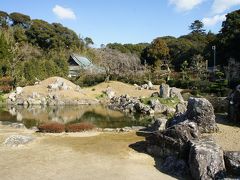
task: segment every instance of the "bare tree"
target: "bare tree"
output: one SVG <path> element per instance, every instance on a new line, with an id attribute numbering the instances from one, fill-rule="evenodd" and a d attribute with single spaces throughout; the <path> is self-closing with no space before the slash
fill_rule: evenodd
<path id="1" fill-rule="evenodd" d="M 130 74 L 130 73 L 134 73 L 141 69 L 141 63 L 140 59 L 137 55 L 133 54 L 131 54 L 121 53 L 120 51 L 112 49 L 107 48 L 103 48 L 101 49 L 97 49 L 96 52 L 98 61 L 100 66 L 104 68 L 108 80 L 110 77 L 115 78 L 126 76 Z"/>

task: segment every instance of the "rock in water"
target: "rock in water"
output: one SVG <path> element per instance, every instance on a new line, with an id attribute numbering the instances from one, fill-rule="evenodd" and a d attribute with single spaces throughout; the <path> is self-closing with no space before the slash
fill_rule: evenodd
<path id="1" fill-rule="evenodd" d="M 206 138 L 204 139 L 199 140 L 201 141 L 191 141 L 190 146 L 191 146 L 189 156 L 189 165 L 191 174 L 193 179 L 200 180 L 221 179 L 225 178 L 225 167 L 223 155 L 223 151 L 212 139 Z"/>
<path id="2" fill-rule="evenodd" d="M 207 133 L 214 132 L 218 131 L 218 129 L 215 119 L 214 109 L 212 105 L 207 99 L 203 98 L 195 98 L 191 97 L 190 99 L 189 97 L 188 104 L 186 114 L 186 119 L 187 119 L 194 122 L 199 126 L 199 130 L 203 133 Z"/>
<path id="3" fill-rule="evenodd" d="M 33 141 L 34 138 L 30 136 L 18 135 L 14 135 L 10 136 L 5 140 L 3 144 L 7 146 L 13 147 L 17 147 L 17 146 L 26 144 L 32 141 Z"/>
<path id="4" fill-rule="evenodd" d="M 227 171 L 228 174 L 231 175 L 235 175 L 240 176 L 240 151 L 236 152 L 232 151 L 227 151 L 229 152 L 224 152 L 224 158 Z"/>
<path id="5" fill-rule="evenodd" d="M 160 86 L 160 93 L 159 93 L 161 98 L 169 98 L 170 93 L 170 89 L 169 85 L 168 85 L 164 83 L 163 82 Z"/>

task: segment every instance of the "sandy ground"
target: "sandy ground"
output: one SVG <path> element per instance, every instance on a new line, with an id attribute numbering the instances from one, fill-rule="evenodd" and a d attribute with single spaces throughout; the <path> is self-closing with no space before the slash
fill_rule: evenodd
<path id="1" fill-rule="evenodd" d="M 15 129 L 5 126 L 0 125 L 0 179 L 7 180 L 43 180 L 41 179 L 54 180 L 56 179 L 61 180 L 69 179 L 74 180 L 91 180 L 96 179 L 113 180 L 149 180 L 162 179 L 166 180 L 174 178 L 160 172 L 155 166 L 155 162 L 153 158 L 146 154 L 137 152 L 128 146 L 131 144 L 144 140 L 144 138 L 136 136 L 134 132 L 128 133 L 105 133 L 91 132 L 67 134 L 38 134 L 34 133 L 30 130 Z M 219 120 L 218 124 L 220 131 L 212 135 L 224 150 L 229 150 L 240 151 L 240 128 Z M 33 136 L 37 138 L 31 143 L 25 146 L 12 148 L 4 146 L 3 143 L 8 136 L 13 134 L 25 134 Z"/>
<path id="2" fill-rule="evenodd" d="M 37 140 L 23 147 L 11 148 L 0 145 L 0 178 L 6 180 L 40 180 L 44 179 L 53 180 L 63 180 L 67 179 L 76 180 L 90 180 L 99 179 L 110 180 L 114 179 L 119 180 L 150 180 L 161 179 L 168 180 L 173 178 L 160 172 L 154 167 L 155 163 L 153 158 L 148 155 L 141 153 L 139 153 L 128 147 L 131 144 L 143 140 L 142 138 L 136 136 L 135 133 L 128 133 L 114 134 L 110 133 L 92 134 L 89 137 L 85 132 L 85 135 L 75 135 L 75 137 L 66 135 L 60 135 L 56 136 L 50 135 L 35 135 Z M 32 131 L 14 130 L 6 128 L 0 128 L 0 142 L 1 144 L 8 135 L 13 134 L 28 134 Z"/>
<path id="3" fill-rule="evenodd" d="M 216 141 L 223 149 L 223 150 L 230 151 L 240 151 L 240 126 L 238 126 L 235 124 L 227 122 L 228 121 L 221 116 L 217 116 L 217 120 L 219 129 L 219 132 L 214 134 L 213 135 L 213 136 Z"/>

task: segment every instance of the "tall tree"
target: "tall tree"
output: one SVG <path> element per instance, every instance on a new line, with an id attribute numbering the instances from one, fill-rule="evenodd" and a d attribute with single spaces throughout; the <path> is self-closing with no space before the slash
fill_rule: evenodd
<path id="1" fill-rule="evenodd" d="M 200 20 L 195 20 L 189 27 L 189 28 L 191 31 L 191 33 L 198 33 L 202 34 L 205 33 L 205 29 L 203 29 L 204 25 Z"/>
<path id="2" fill-rule="evenodd" d="M 226 64 L 228 59 L 231 58 L 233 58 L 237 60 L 238 61 L 240 61 L 240 48 L 239 44 L 240 40 L 240 10 L 237 10 L 226 15 L 226 22 L 225 20 L 222 24 L 222 28 L 219 35 L 218 36 L 219 43 L 217 47 L 219 52 L 218 56 L 219 58 L 217 59 L 221 60 L 222 58 L 222 63 Z"/>
<path id="3" fill-rule="evenodd" d="M 164 61 L 168 60 L 169 56 L 169 49 L 166 43 L 163 39 L 159 38 L 156 38 L 144 51 L 142 56 L 143 60 L 144 58 L 148 64 L 153 65 L 159 61 L 161 62 Z"/>

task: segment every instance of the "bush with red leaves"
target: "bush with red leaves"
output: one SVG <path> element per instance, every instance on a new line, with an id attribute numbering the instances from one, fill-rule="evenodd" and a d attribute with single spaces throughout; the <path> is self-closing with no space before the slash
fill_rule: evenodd
<path id="1" fill-rule="evenodd" d="M 79 123 L 66 125 L 66 129 L 65 127 L 66 132 L 79 132 L 91 130 L 95 128 L 95 127 L 94 125 L 90 123 L 82 122 L 83 123 Z"/>
<path id="2" fill-rule="evenodd" d="M 60 133 L 65 132 L 65 125 L 60 123 L 54 122 L 49 122 L 51 123 L 46 123 L 38 126 L 38 128 L 40 132 L 49 133 Z"/>

